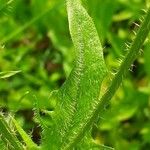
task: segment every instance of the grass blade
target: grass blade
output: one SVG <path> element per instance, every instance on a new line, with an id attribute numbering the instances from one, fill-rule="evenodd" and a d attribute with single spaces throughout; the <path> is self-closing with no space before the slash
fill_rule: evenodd
<path id="1" fill-rule="evenodd" d="M 40 20 L 41 19 L 49 13 L 49 12 L 54 10 L 54 9 L 58 9 L 61 5 L 62 4 L 59 4 L 57 5 L 53 8 L 53 6 L 52 6 L 48 9 L 47 9 L 43 12 L 37 16 L 30 20 L 25 24 L 10 34 L 1 40 L 0 43 L 1 45 L 6 44 L 15 37 L 20 34 L 33 24 Z"/>
<path id="2" fill-rule="evenodd" d="M 20 71 L 8 71 L 4 72 L 0 72 L 0 79 L 3 79 L 8 78 L 16 74 L 22 72 Z"/>

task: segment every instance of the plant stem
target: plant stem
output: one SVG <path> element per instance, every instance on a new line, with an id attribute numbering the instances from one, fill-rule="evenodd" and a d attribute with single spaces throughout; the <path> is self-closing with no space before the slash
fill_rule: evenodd
<path id="1" fill-rule="evenodd" d="M 108 88 L 106 92 L 102 97 L 98 106 L 93 117 L 100 113 L 103 112 L 104 108 L 104 106 L 108 104 L 111 99 L 119 87 L 123 79 L 126 75 L 131 65 L 134 61 L 138 55 L 143 44 L 145 40 L 149 33 L 150 29 L 150 9 L 149 9 L 145 18 L 144 22 L 143 22 L 141 27 L 138 32 L 135 39 L 132 44 L 126 56 L 122 62 L 119 69 L 114 78 L 112 81 L 111 85 Z"/>
<path id="2" fill-rule="evenodd" d="M 29 135 L 25 132 L 16 120 L 12 117 L 11 116 L 12 121 L 16 128 L 22 138 L 26 145 L 26 148 L 29 149 L 35 150 L 39 148 L 32 140 Z"/>

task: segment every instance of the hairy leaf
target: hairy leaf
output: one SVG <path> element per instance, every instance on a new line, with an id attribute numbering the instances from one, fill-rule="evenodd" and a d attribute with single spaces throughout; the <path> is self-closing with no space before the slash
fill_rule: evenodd
<path id="1" fill-rule="evenodd" d="M 17 150 L 22 150 L 24 149 L 23 146 L 19 141 L 15 135 L 15 134 L 10 127 L 6 121 L 3 115 L 0 113 L 0 133 L 2 141 L 6 144 L 4 145 L 7 145 L 8 149 Z"/>
<path id="2" fill-rule="evenodd" d="M 85 125 L 87 121 L 92 114 L 98 99 L 99 99 L 101 84 L 106 73 L 106 68 L 103 57 L 102 48 L 96 29 L 92 20 L 86 11 L 82 6 L 79 0 L 68 0 L 67 5 L 69 24 L 70 31 L 73 42 L 75 47 L 76 53 L 76 58 L 74 67 L 70 75 L 62 87 L 57 91 L 52 93 L 50 100 L 56 102 L 56 106 L 52 116 L 53 118 L 53 123 L 51 127 L 44 129 L 45 138 L 43 144 L 46 149 L 51 145 L 51 149 L 66 149 L 66 146 L 71 146 L 72 141 L 76 140 L 77 137 L 81 135 Z"/>

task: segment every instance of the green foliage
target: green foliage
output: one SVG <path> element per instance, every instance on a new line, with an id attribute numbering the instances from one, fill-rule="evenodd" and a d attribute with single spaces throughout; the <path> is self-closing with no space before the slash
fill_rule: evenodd
<path id="1" fill-rule="evenodd" d="M 6 14 L 11 10 L 11 6 L 14 0 L 0 0 L 0 5 L 1 3 L 0 8 L 0 16 L 4 15 L 2 14 Z"/>
<path id="2" fill-rule="evenodd" d="M 5 72 L 0 72 L 0 79 L 8 78 L 20 72 L 21 71 L 9 71 Z"/>
<path id="3" fill-rule="evenodd" d="M 144 42 L 148 35 L 150 28 L 150 10 L 147 11 L 145 19 L 142 18 L 142 22 L 135 38 L 131 32 L 133 21 L 138 22 L 141 15 L 140 9 L 144 7 L 145 3 L 139 0 L 138 2 L 126 0 L 125 1 L 115 0 L 114 1 L 108 0 L 98 0 L 92 1 L 66 0 L 67 9 L 66 13 L 63 0 L 55 1 L 56 0 L 48 1 L 33 0 L 31 1 L 14 1 L 11 15 L 6 16 L 1 13 L 2 17 L 0 24 L 2 31 L 0 34 L 0 41 L 5 47 L 1 49 L 0 62 L 0 70 L 22 70 L 22 72 L 17 71 L 3 72 L 0 73 L 0 104 L 2 111 L 7 113 L 4 115 L 0 114 L 0 148 L 5 149 L 57 149 L 114 149 L 110 147 L 123 150 L 130 149 L 146 149 L 150 143 L 149 138 L 150 131 L 149 124 L 149 96 L 150 92 L 148 84 L 149 70 L 149 41 Z M 136 74 L 127 72 L 132 63 L 137 61 L 139 69 Z M 0 1 L 1 6 L 0 11 L 4 12 L 11 1 Z M 144 58 L 140 57 L 134 62 L 137 57 L 141 48 L 145 49 Z M 127 48 L 127 52 L 122 50 L 125 41 L 134 41 L 130 44 L 126 44 Z M 108 112 L 104 112 L 110 103 L 110 108 Z M 74 48 L 72 47 L 69 31 L 73 42 Z M 121 57 L 121 61 L 118 63 L 114 61 Z M 11 110 L 12 117 L 6 117 Z M 67 25 L 67 14 L 68 14 L 69 28 Z M 30 135 L 26 134 L 34 130 Z M 117 94 L 114 93 L 119 88 Z M 102 38 L 100 43 L 99 36 Z M 105 55 L 105 63 L 103 58 Z M 119 87 L 122 82 L 121 89 Z M 75 57 L 74 55 L 73 48 L 75 52 Z M 133 64 L 133 71 L 135 69 Z M 127 78 L 123 80 L 126 75 Z M 130 27 L 126 25 L 128 23 Z"/>

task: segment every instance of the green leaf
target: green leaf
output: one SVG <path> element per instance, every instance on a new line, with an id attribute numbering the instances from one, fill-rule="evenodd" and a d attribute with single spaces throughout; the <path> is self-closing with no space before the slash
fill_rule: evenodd
<path id="1" fill-rule="evenodd" d="M 106 74 L 106 67 L 104 63 L 103 55 L 103 51 L 96 29 L 92 20 L 86 11 L 82 6 L 79 0 L 68 0 L 67 5 L 69 24 L 70 31 L 73 42 L 75 47 L 76 53 L 76 58 L 74 67 L 70 75 L 66 81 L 61 88 L 57 91 L 52 93 L 50 100 L 52 101 L 56 101 L 56 106 L 52 116 L 53 118 L 53 126 L 44 129 L 44 139 L 43 146 L 46 150 L 50 147 L 52 149 L 66 149 L 70 147 L 74 146 L 75 142 L 82 134 L 85 129 L 86 123 L 92 115 L 100 95 L 101 84 Z"/>
<path id="2" fill-rule="evenodd" d="M 5 144 L 5 146 L 6 144 L 9 150 L 11 148 L 13 150 L 22 150 L 24 149 L 23 146 L 19 141 L 15 135 L 15 134 L 10 127 L 6 121 L 4 116 L 0 113 L 0 128 L 1 138 Z"/>
<path id="3" fill-rule="evenodd" d="M 16 74 L 22 72 L 20 71 L 6 71 L 4 72 L 0 72 L 0 79 L 3 79 L 8 78 Z"/>

